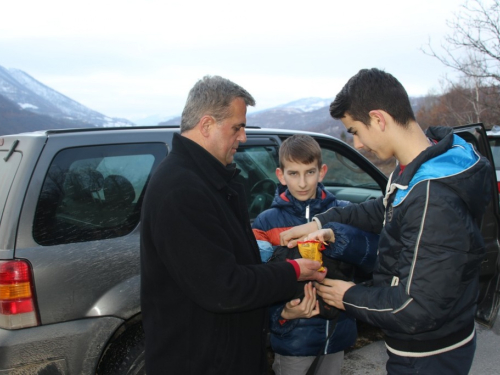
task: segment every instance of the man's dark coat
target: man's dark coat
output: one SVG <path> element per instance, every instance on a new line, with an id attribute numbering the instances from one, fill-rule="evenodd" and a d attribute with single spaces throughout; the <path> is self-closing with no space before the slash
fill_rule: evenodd
<path id="1" fill-rule="evenodd" d="M 181 375 L 224 374 L 265 374 L 267 365 L 265 349 L 266 329 L 266 306 L 292 297 L 296 288 L 296 276 L 294 268 L 288 263 L 261 264 L 259 250 L 250 226 L 242 185 L 231 180 L 239 172 L 234 168 L 224 166 L 208 152 L 193 141 L 175 134 L 172 151 L 160 165 L 148 185 L 142 212 L 141 231 L 141 298 L 143 321 L 146 337 L 146 368 L 148 375 L 161 374 Z"/>

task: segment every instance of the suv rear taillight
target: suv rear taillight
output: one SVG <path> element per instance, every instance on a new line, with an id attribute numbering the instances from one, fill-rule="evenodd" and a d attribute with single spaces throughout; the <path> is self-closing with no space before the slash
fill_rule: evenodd
<path id="1" fill-rule="evenodd" d="M 34 326 L 38 325 L 38 319 L 35 307 L 34 291 L 31 268 L 29 263 L 23 260 L 13 260 L 11 261 L 0 261 L 0 328 L 11 329 L 15 329 Z"/>

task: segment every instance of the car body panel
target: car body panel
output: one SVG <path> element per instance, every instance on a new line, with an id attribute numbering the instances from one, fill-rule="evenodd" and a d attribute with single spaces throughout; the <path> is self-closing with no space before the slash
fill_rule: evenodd
<path id="1" fill-rule="evenodd" d="M 14 249 L 17 230 L 18 220 L 25 195 L 26 187 L 29 183 L 39 155 L 44 146 L 47 137 L 40 133 L 35 133 L 30 135 L 19 134 L 13 137 L 3 137 L 5 141 L 1 149 L 0 155 L 2 156 L 1 162 L 6 163 L 19 163 L 15 174 L 8 188 L 3 186 L 1 188 L 13 192 L 17 194 L 5 194 L 6 201 L 2 203 L 3 207 L 2 219 L 0 219 L 0 255 L 8 257 L 8 254 L 1 254 L 3 253 L 10 252 Z M 6 160 L 4 159 L 16 144 L 16 140 L 18 143 L 13 153 L 17 155 Z M 5 220 L 6 216 L 10 219 Z"/>
<path id="2" fill-rule="evenodd" d="M 95 374 L 96 360 L 100 357 L 105 345 L 112 334 L 124 321 L 111 317 L 103 318 L 83 319 L 59 323 L 55 325 L 45 325 L 17 330 L 8 330 L 0 329 L 0 374 L 66 374 L 91 375 Z"/>

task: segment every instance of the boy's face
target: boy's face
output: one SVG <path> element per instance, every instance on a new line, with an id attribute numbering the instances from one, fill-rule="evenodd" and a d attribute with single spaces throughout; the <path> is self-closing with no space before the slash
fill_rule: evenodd
<path id="1" fill-rule="evenodd" d="M 371 118 L 370 126 L 367 126 L 360 121 L 354 120 L 352 118 L 347 112 L 341 120 L 348 132 L 353 135 L 353 144 L 356 149 L 363 149 L 371 152 L 377 156 L 380 160 L 387 160 L 393 156 L 392 150 L 390 149 L 388 140 L 384 136 L 384 132 L 381 130 L 376 118 Z"/>
<path id="2" fill-rule="evenodd" d="M 327 167 L 324 163 L 319 169 L 317 160 L 310 164 L 306 164 L 289 161 L 283 161 L 284 169 L 278 168 L 277 167 L 276 174 L 281 184 L 286 185 L 291 194 L 300 201 L 304 201 L 316 197 L 317 184 L 322 181 L 327 171 Z"/>

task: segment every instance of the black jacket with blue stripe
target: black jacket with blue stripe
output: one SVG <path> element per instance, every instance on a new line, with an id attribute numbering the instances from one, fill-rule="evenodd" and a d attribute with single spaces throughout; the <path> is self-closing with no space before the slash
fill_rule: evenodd
<path id="1" fill-rule="evenodd" d="M 451 128 L 437 127 L 428 129 L 427 136 L 438 143 L 425 150 L 406 167 L 401 174 L 397 166 L 389 183 L 385 197 L 340 209 L 333 209 L 316 216 L 322 224 L 333 221 L 354 225 L 364 230 L 380 234 L 378 259 L 373 274 L 373 285 L 360 284 L 349 289 L 344 296 L 343 302 L 347 312 L 357 318 L 384 329 L 387 349 L 398 355 L 416 357 L 436 354 L 447 351 L 464 344 L 473 338 L 480 265 L 485 253 L 484 243 L 478 226 L 490 197 L 491 179 L 491 167 L 487 159 L 478 154 L 472 146 L 453 133 Z"/>

